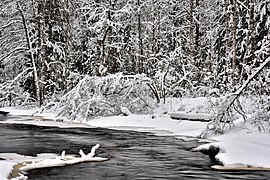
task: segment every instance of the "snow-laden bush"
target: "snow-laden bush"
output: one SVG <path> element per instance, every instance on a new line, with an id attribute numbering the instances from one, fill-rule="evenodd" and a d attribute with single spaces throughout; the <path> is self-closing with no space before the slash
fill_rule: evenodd
<path id="1" fill-rule="evenodd" d="M 247 96 L 251 99 L 250 107 L 247 107 L 248 111 L 249 109 L 249 114 L 251 114 L 248 120 L 251 124 L 255 126 L 256 129 L 260 132 L 269 133 L 270 131 L 270 79 L 270 69 L 269 64 L 256 78 L 250 85 L 246 91 Z"/>
<path id="2" fill-rule="evenodd" d="M 264 96 L 256 97 L 256 99 L 254 99 L 254 106 L 253 106 L 255 110 L 251 116 L 250 119 L 251 124 L 253 124 L 259 132 L 270 133 L 270 97 L 265 95 Z"/>
<path id="3" fill-rule="evenodd" d="M 143 75 L 125 76 L 121 73 L 117 73 L 119 74 L 114 74 L 103 77 L 91 76 L 85 76 L 76 86 L 63 96 L 61 100 L 51 109 L 60 116 L 66 117 L 72 120 L 80 121 L 90 119 L 95 117 L 104 116 L 108 116 L 117 115 L 121 113 L 121 106 L 128 108 L 132 113 L 142 113 L 142 114 L 151 112 L 156 106 L 156 99 L 152 89 L 149 87 L 153 87 L 150 79 Z"/>
<path id="4" fill-rule="evenodd" d="M 210 96 L 208 97 L 208 101 L 210 105 L 210 112 L 214 118 L 208 125 L 204 133 L 203 134 L 205 135 L 215 133 L 223 133 L 226 129 L 234 127 L 234 121 L 240 118 L 243 118 L 245 122 L 246 120 L 246 114 L 245 109 L 243 106 L 243 99 L 239 97 L 235 97 L 237 96 L 237 94 L 231 93 L 232 94 L 228 94 L 225 96 Z"/>
<path id="5" fill-rule="evenodd" d="M 19 81 L 19 80 L 24 78 L 25 77 L 21 76 L 24 72 L 22 72 L 16 77 L 12 80 L 2 83 L 0 87 L 0 107 L 15 106 L 25 107 L 26 105 L 29 109 L 29 107 L 37 106 L 36 101 L 37 100 L 33 99 L 29 93 L 24 91 L 22 86 Z"/>

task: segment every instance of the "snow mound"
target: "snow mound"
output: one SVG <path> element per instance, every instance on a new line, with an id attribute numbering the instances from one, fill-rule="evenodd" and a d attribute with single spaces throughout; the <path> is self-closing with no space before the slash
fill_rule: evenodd
<path id="1" fill-rule="evenodd" d="M 9 162 L 0 160 L 0 170 L 1 168 L 0 175 L 0 179 L 2 180 L 6 180 L 10 173 L 13 169 L 13 166 L 17 163 L 11 162 Z"/>
<path id="2" fill-rule="evenodd" d="M 238 168 L 243 169 L 252 168 L 250 169 L 266 168 L 270 168 L 270 158 L 269 154 L 270 150 L 270 134 L 264 134 L 254 133 L 248 134 L 244 131 L 236 132 L 225 135 L 213 138 L 215 140 L 219 141 L 202 145 L 196 148 L 195 150 L 202 151 L 208 151 L 214 148 L 219 150 L 218 154 L 214 156 L 216 160 L 223 164 L 224 169 L 236 169 Z M 215 166 L 213 167 L 217 169 L 222 168 Z"/>

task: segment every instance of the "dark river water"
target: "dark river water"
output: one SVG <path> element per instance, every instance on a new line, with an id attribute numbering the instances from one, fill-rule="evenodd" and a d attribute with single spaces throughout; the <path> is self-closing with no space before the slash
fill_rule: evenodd
<path id="1" fill-rule="evenodd" d="M 154 179 L 207 179 L 250 179 L 255 180 L 270 179 L 270 172 L 266 171 L 238 171 L 224 172 L 213 170 L 209 167 L 213 164 L 208 156 L 198 152 L 190 152 L 191 149 L 201 144 L 195 140 L 186 142 L 172 137 L 161 137 L 155 136 L 149 133 L 143 133 L 131 131 L 120 131 L 107 129 L 95 128 L 88 129 L 84 128 L 69 128 L 41 127 L 30 125 L 14 125 L 0 124 L 0 153 L 11 152 L 27 155 L 34 155 L 40 153 L 60 153 L 64 150 L 68 153 L 77 154 L 81 148 L 87 154 L 93 145 L 99 143 L 101 146 L 97 151 L 98 156 L 110 158 L 107 162 L 91 163 L 84 163 L 55 168 L 49 168 L 34 170 L 30 171 L 28 175 L 29 180 L 103 180 L 107 179 L 120 180 L 128 180 L 139 179 L 143 180 Z"/>

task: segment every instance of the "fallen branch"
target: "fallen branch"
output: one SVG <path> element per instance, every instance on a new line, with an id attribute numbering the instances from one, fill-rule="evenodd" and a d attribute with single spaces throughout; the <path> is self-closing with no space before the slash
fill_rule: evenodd
<path id="1" fill-rule="evenodd" d="M 77 157 L 73 155 L 66 155 L 64 150 L 61 155 L 62 156 L 57 156 L 56 158 L 52 159 L 47 159 L 40 161 L 25 162 L 21 167 L 20 165 L 19 171 L 27 171 L 31 170 L 36 169 L 51 167 L 59 167 L 74 164 L 85 162 L 98 162 L 107 161 L 108 159 L 109 158 L 98 157 L 94 157 L 95 154 L 95 150 L 99 148 L 99 144 L 98 144 L 94 146 L 93 146 L 90 153 L 86 155 L 84 153 L 81 149 L 78 153 L 82 156 L 81 157 Z"/>
<path id="2" fill-rule="evenodd" d="M 37 155 L 37 157 L 27 156 L 20 155 L 15 153 L 2 153 L 0 154 L 0 158 L 6 160 L 7 163 L 15 163 L 11 172 L 10 173 L 8 178 L 10 179 L 18 177 L 24 172 L 29 171 L 35 169 L 45 168 L 52 167 L 58 167 L 75 164 L 85 162 L 98 162 L 107 161 L 108 159 L 109 158 L 99 157 L 95 157 L 95 150 L 99 148 L 99 144 L 95 144 L 97 145 L 93 146 L 90 153 L 86 154 L 81 150 L 79 152 L 80 156 L 72 155 L 66 155 L 65 151 L 62 152 L 60 156 L 53 154 L 48 153 L 42 154 Z"/>
<path id="3" fill-rule="evenodd" d="M 256 71 L 253 74 L 248 77 L 248 78 L 244 83 L 236 92 L 231 95 L 234 95 L 235 96 L 223 112 L 220 119 L 219 118 L 219 122 L 221 122 L 225 116 L 226 113 L 229 109 L 240 96 L 248 85 L 263 69 L 264 68 L 267 66 L 270 61 L 270 57 L 268 57 L 257 69 L 256 67 Z M 225 120 L 224 122 L 226 122 Z"/>

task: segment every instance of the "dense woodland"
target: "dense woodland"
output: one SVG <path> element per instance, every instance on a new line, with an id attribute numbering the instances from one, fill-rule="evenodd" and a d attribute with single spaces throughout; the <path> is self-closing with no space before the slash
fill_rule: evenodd
<path id="1" fill-rule="evenodd" d="M 139 98 L 144 104 L 147 95 L 153 97 L 157 103 L 165 101 L 167 97 L 223 96 L 241 89 L 240 95 L 253 95 L 269 118 L 270 104 L 270 72 L 269 68 L 270 46 L 270 0 L 103 0 L 33 0 L 29 1 L 17 0 L 1 0 L 0 5 L 0 106 L 13 106 L 31 104 L 42 106 L 48 105 L 52 102 L 66 102 L 78 96 L 70 92 L 82 91 L 87 98 L 92 92 L 92 98 L 102 91 L 104 98 L 114 94 L 114 102 L 121 93 L 127 95 L 129 102 L 139 97 L 131 94 L 130 86 L 136 89 L 142 89 L 144 96 Z M 118 82 L 118 90 L 112 90 L 115 86 L 107 79 L 113 79 Z M 103 102 L 103 106 L 111 107 L 116 104 L 110 104 Z M 88 87 L 81 89 L 77 87 Z"/>

